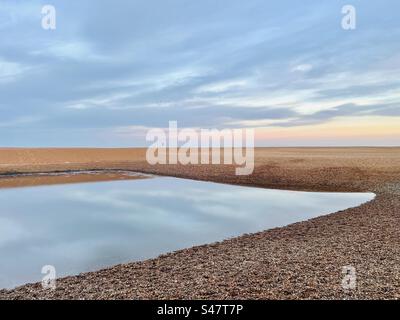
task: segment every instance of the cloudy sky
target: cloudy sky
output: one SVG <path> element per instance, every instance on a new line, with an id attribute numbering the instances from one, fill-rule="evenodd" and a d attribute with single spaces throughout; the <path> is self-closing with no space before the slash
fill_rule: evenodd
<path id="1" fill-rule="evenodd" d="M 150 127 L 167 127 L 170 120 L 177 120 L 179 127 L 210 128 L 256 128 L 256 144 L 261 146 L 326 145 L 400 145 L 400 4 L 398 0 L 331 1 L 255 0 L 141 0 L 22 1 L 2 0 L 0 6 L 0 147 L 38 146 L 146 146 L 145 134 Z M 356 30 L 344 30 L 341 26 L 342 6 L 351 3 L 357 10 Z M 56 9 L 56 30 L 43 30 L 41 9 L 44 4 L 52 4 Z"/>

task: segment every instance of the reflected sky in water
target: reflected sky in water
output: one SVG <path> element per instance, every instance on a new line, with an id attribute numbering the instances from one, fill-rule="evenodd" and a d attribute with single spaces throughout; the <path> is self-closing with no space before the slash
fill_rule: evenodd
<path id="1" fill-rule="evenodd" d="M 162 253 L 237 236 L 246 233 L 255 232 L 296 222 L 355 206 L 372 199 L 374 195 L 370 193 L 316 193 L 273 190 L 220 184 L 165 177 L 148 179 L 8 189 L 0 190 L 0 288 L 10 288 L 29 282 L 42 281 L 41 268 L 45 265 L 55 265 L 58 276 L 75 274 L 121 263 L 155 257 Z"/>

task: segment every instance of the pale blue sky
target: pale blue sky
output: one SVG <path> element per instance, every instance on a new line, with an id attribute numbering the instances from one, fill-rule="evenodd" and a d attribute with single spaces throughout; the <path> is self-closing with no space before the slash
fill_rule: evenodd
<path id="1" fill-rule="evenodd" d="M 72 1 L 47 0 L 43 1 L 0 1 L 0 146 L 146 146 L 144 135 L 148 128 L 168 126 L 168 120 L 177 120 L 179 127 L 213 128 L 236 127 L 254 127 L 262 133 L 257 139 L 257 145 L 399 145 L 400 131 L 363 135 L 370 123 L 380 124 L 374 129 L 393 126 L 400 117 L 400 2 L 396 0 L 350 1 L 266 1 L 205 0 L 167 1 L 104 1 L 94 0 Z M 318 132 L 320 125 L 330 128 L 343 121 L 360 123 L 359 134 L 336 137 L 332 130 L 324 140 L 316 133 L 299 135 L 292 132 Z M 357 11 L 357 28 L 351 32 L 341 29 L 341 7 L 346 4 L 354 5 Z M 43 30 L 41 26 L 41 9 L 44 4 L 53 4 L 57 11 L 57 30 Z M 280 139 L 265 139 L 270 129 L 276 135 L 282 132 Z M 285 130 L 291 133 L 285 141 Z"/>

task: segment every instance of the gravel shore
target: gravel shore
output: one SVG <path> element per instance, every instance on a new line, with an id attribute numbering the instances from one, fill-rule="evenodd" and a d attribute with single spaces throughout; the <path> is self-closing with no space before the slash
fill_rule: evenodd
<path id="1" fill-rule="evenodd" d="M 233 166 L 149 166 L 144 160 L 144 151 L 138 149 L 133 160 L 103 159 L 101 154 L 96 155 L 96 163 L 89 158 L 79 159 L 75 163 L 47 162 L 44 154 L 39 162 L 31 163 L 29 157 L 17 165 L 12 166 L 12 155 L 8 154 L 10 162 L 1 168 L 3 172 L 28 172 L 44 170 L 99 169 L 118 169 L 253 186 L 312 191 L 358 191 L 373 192 L 378 195 L 373 201 L 354 208 L 283 227 L 246 235 L 216 243 L 190 248 L 167 254 L 151 260 L 114 266 L 103 270 L 57 279 L 57 290 L 42 290 L 40 284 L 30 284 L 11 290 L 0 290 L 0 299 L 331 299 L 400 299 L 400 148 L 263 148 L 256 150 L 255 172 L 249 176 L 235 176 Z M 355 267 L 357 278 L 356 289 L 344 290 L 341 285 L 343 277 L 342 269 L 345 265 Z"/>

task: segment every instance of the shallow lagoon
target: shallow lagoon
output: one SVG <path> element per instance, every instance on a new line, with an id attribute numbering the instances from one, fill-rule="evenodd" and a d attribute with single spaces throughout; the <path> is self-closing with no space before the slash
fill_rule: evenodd
<path id="1" fill-rule="evenodd" d="M 41 281 L 43 265 L 54 265 L 59 277 L 98 269 L 116 264 L 156 257 L 160 254 L 196 245 L 214 242 L 246 233 L 250 233 L 281 226 L 356 206 L 375 198 L 373 193 L 322 193 L 286 191 L 237 186 L 166 177 L 158 177 L 149 179 L 60 185 L 0 190 L 0 288 L 10 288 L 29 282 Z"/>

